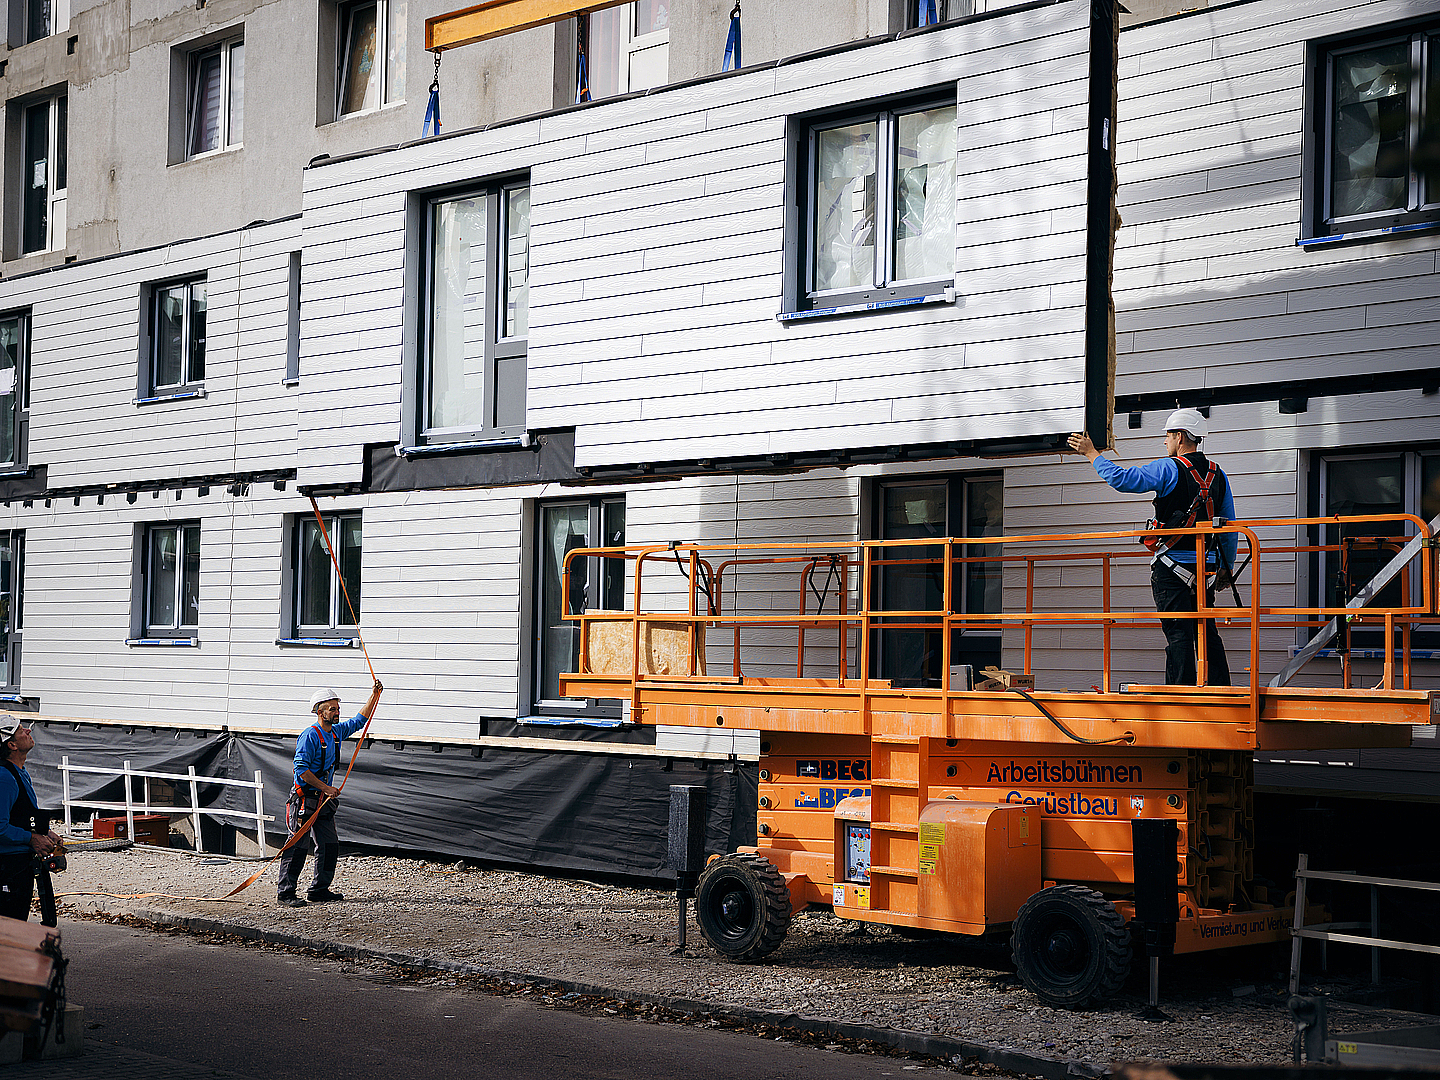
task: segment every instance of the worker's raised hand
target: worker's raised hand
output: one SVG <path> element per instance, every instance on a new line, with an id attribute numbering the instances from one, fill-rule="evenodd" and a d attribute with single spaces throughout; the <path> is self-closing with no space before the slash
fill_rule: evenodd
<path id="1" fill-rule="evenodd" d="M 1072 450 L 1083 455 L 1091 461 L 1099 454 L 1087 433 L 1080 432 L 1069 435 L 1068 444 Z"/>
<path id="2" fill-rule="evenodd" d="M 372 692 L 377 698 L 383 691 L 383 685 L 377 678 L 374 683 Z"/>

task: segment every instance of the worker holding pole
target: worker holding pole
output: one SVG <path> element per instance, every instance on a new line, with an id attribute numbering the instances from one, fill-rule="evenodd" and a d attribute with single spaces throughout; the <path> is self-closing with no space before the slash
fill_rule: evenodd
<path id="1" fill-rule="evenodd" d="M 338 838 L 334 818 L 340 791 L 332 782 L 340 759 L 340 744 L 350 735 L 364 728 L 373 715 L 384 687 L 376 679 L 368 702 L 359 713 L 347 721 L 340 721 L 340 695 L 328 688 L 315 691 L 309 705 L 317 720 L 298 736 L 294 764 L 294 787 L 287 803 L 287 828 L 292 837 L 313 819 L 308 835 L 288 846 L 281 856 L 277 901 L 281 906 L 296 907 L 311 903 L 342 901 L 343 894 L 330 890 L 338 856 Z M 315 851 L 314 877 L 304 900 L 297 895 L 297 884 L 307 855 L 312 845 Z"/>
<path id="2" fill-rule="evenodd" d="M 1227 476 L 1198 449 L 1208 432 L 1208 422 L 1197 409 L 1176 409 L 1166 421 L 1165 457 L 1140 466 L 1124 468 L 1101 455 L 1086 432 L 1072 434 L 1067 441 L 1071 449 L 1085 456 L 1111 487 L 1124 493 L 1156 492 L 1154 528 L 1190 528 L 1198 521 L 1235 520 L 1235 508 Z M 1206 568 L 1197 573 L 1194 540 L 1187 536 L 1146 538 L 1153 553 L 1151 583 L 1157 612 L 1198 611 L 1198 579 L 1206 578 L 1206 606 L 1213 606 L 1213 585 L 1207 580 L 1210 569 L 1228 575 L 1235 562 L 1237 535 L 1230 531 L 1207 543 Z M 1197 619 L 1161 619 L 1166 641 L 1166 684 L 1193 685 L 1197 682 L 1196 661 Z M 1230 674 L 1224 648 L 1213 620 L 1205 622 L 1208 684 L 1230 686 Z"/>

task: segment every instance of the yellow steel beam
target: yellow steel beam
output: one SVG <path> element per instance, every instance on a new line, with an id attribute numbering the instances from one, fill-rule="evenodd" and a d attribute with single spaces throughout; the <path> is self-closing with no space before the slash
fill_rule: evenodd
<path id="1" fill-rule="evenodd" d="M 629 0 L 506 0 L 488 0 L 483 3 L 457 11 L 428 18 L 425 25 L 425 47 L 427 51 L 441 51 L 531 28 L 556 22 L 582 14 L 616 6 Z"/>

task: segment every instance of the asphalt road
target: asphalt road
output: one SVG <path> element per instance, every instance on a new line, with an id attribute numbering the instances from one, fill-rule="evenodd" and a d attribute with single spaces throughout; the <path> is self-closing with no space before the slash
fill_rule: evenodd
<path id="1" fill-rule="evenodd" d="M 80 1058 L 9 1066 L 5 1078 L 44 1075 L 49 1080 L 190 1080 L 202 1077 L 384 1077 L 388 1080 L 464 1078 L 496 1074 L 517 1080 L 695 1078 L 726 1080 L 868 1080 L 940 1072 L 898 1059 L 812 1049 L 737 1033 L 566 1012 L 512 997 L 394 981 L 383 970 L 257 948 L 232 947 L 97 922 L 62 923 L 70 1001 L 85 1007 L 86 1053 Z"/>

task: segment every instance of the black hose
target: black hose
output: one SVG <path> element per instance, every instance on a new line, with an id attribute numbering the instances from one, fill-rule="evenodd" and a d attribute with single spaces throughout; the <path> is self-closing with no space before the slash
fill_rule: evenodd
<path id="1" fill-rule="evenodd" d="M 1079 743 L 1093 745 L 1100 745 L 1122 743 L 1134 745 L 1135 737 L 1131 732 L 1119 737 L 1107 739 L 1093 739 L 1080 736 L 1072 732 L 1041 703 L 1023 689 L 1015 686 L 1009 686 L 1007 689 L 1020 695 L 1028 701 L 1065 735 L 1073 741 Z"/>

